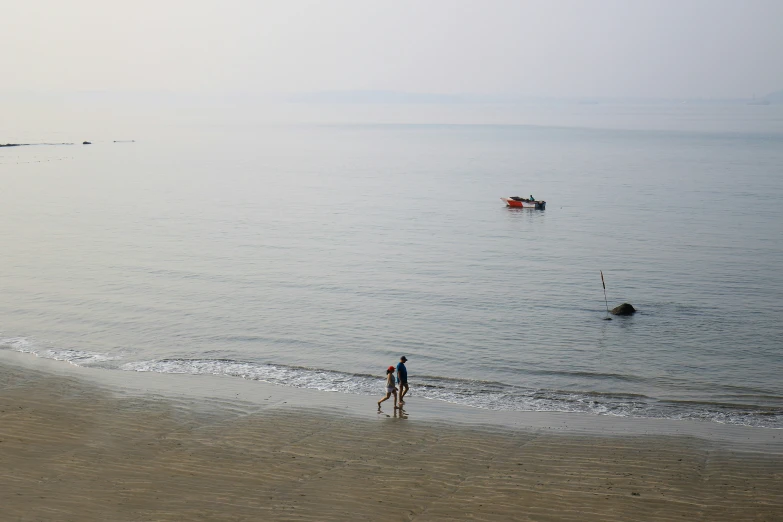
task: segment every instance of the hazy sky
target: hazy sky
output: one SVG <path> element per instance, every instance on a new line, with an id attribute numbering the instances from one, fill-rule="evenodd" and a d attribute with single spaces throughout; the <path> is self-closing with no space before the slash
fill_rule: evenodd
<path id="1" fill-rule="evenodd" d="M 510 94 L 523 96 L 746 97 L 783 88 L 783 0 L 616 0 L 452 1 L 430 0 L 282 1 L 56 0 L 0 1 L 0 91 L 109 90 L 163 90 L 197 92 L 281 93 L 339 90 L 388 90 L 412 92 Z"/>

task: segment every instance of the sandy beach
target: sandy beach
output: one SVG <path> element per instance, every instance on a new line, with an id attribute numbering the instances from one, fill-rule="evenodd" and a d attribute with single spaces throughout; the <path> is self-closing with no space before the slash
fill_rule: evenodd
<path id="1" fill-rule="evenodd" d="M 206 401 L 156 394 L 126 394 L 65 373 L 53 373 L 2 361 L 0 365 L 0 519 L 5 521 L 278 520 L 611 520 L 783 520 L 783 458 L 777 445 L 770 452 L 757 445 L 730 447 L 726 443 L 685 435 L 589 435 L 577 432 L 462 425 L 392 415 L 391 406 L 380 415 L 360 417 L 341 414 L 339 408 L 257 407 L 252 401 L 219 399 Z M 335 394 L 330 399 L 338 404 L 343 396 Z"/>

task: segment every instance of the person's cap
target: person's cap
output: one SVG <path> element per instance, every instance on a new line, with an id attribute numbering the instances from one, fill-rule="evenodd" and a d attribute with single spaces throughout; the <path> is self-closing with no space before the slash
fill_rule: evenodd
<path id="1" fill-rule="evenodd" d="M 393 366 L 389 366 L 387 370 L 389 370 L 394 371 L 395 369 L 395 367 Z"/>
<path id="2" fill-rule="evenodd" d="M 405 356 L 403 356 L 399 359 L 404 362 L 408 360 L 407 359 Z"/>

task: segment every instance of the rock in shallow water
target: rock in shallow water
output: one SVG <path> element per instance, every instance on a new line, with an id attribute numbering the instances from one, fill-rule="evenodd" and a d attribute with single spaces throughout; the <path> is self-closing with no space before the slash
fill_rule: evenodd
<path id="1" fill-rule="evenodd" d="M 633 315 L 636 311 L 632 305 L 628 303 L 624 303 L 612 309 L 611 312 L 614 315 Z"/>

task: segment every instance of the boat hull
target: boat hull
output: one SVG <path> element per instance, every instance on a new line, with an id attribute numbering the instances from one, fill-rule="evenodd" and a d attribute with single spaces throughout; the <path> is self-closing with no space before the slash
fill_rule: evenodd
<path id="1" fill-rule="evenodd" d="M 544 210 L 546 205 L 546 201 L 520 200 L 509 198 L 499 198 L 504 201 L 509 208 L 529 208 L 539 210 Z"/>

